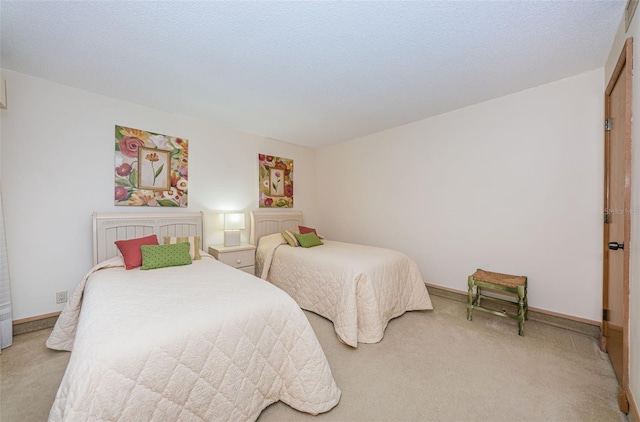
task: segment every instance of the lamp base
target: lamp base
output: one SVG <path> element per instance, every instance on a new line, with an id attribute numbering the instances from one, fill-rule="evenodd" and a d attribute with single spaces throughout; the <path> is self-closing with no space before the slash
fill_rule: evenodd
<path id="1" fill-rule="evenodd" d="M 224 247 L 240 246 L 241 240 L 240 230 L 226 230 L 224 233 Z"/>

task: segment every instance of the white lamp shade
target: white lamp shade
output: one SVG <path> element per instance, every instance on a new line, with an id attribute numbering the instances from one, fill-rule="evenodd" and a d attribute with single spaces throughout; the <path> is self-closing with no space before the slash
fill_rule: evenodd
<path id="1" fill-rule="evenodd" d="M 245 217 L 244 213 L 225 213 L 224 216 L 224 230 L 245 230 Z"/>

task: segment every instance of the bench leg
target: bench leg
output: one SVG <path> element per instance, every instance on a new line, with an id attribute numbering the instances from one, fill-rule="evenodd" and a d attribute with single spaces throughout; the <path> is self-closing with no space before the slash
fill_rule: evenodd
<path id="1" fill-rule="evenodd" d="M 468 276 L 468 291 L 467 312 L 467 320 L 471 321 L 472 320 L 473 300 L 473 290 L 474 282 L 472 276 Z"/>
<path id="2" fill-rule="evenodd" d="M 528 307 L 527 290 L 527 286 L 525 283 L 524 290 L 524 306 L 525 316 L 525 320 L 528 320 Z"/>
<path id="3" fill-rule="evenodd" d="M 525 288 L 524 286 L 518 286 L 517 292 L 518 298 L 518 321 L 519 335 L 524 337 L 524 324 L 526 317 L 527 312 L 525 308 L 526 299 Z"/>

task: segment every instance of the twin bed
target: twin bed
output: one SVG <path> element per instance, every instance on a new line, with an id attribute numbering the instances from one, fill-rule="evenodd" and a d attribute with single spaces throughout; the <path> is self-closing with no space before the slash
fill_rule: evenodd
<path id="1" fill-rule="evenodd" d="M 148 270 L 126 270 L 112 242 L 149 235 L 202 236 L 202 215 L 197 213 L 147 215 L 94 215 L 96 265 L 79 285 L 61 315 L 47 343 L 49 348 L 73 351 L 50 413 L 50 421 L 82 421 L 93 420 L 116 421 L 208 421 L 219 420 L 238 421 L 255 420 L 266 406 L 280 400 L 301 411 L 315 414 L 329 410 L 337 404 L 341 394 L 333 379 L 329 365 L 318 341 L 303 312 L 285 292 L 255 277 L 221 263 L 202 251 L 202 258 L 187 265 Z"/>
<path id="2" fill-rule="evenodd" d="M 302 222 L 302 212 L 253 212 L 251 214 L 251 242 L 258 245 L 256 256 L 256 275 L 284 290 L 296 301 L 301 308 L 315 313 L 332 321 L 338 338 L 347 345 L 357 347 L 358 343 L 376 343 L 382 340 L 388 321 L 408 311 L 433 309 L 428 293 L 416 263 L 398 251 L 322 239 L 323 246 L 307 248 L 290 246 L 280 233 L 284 230 L 297 231 Z"/>
<path id="3" fill-rule="evenodd" d="M 333 378 L 330 367 L 319 343 L 301 308 L 311 310 L 333 321 L 339 338 L 355 348 L 358 342 L 376 342 L 380 340 L 388 321 L 408 310 L 432 308 L 429 297 L 413 262 L 400 254 L 369 248 L 345 250 L 338 242 L 324 241 L 325 245 L 315 248 L 292 248 L 275 241 L 283 229 L 297 229 L 302 213 L 281 212 L 277 213 L 252 213 L 252 243 L 262 239 L 257 255 L 261 270 L 270 283 L 220 263 L 200 250 L 201 259 L 186 265 L 147 270 L 126 270 L 113 242 L 156 234 L 161 239 L 165 236 L 200 236 L 199 249 L 204 250 L 202 213 L 116 214 L 94 214 L 94 266 L 81 282 L 63 311 L 46 345 L 52 349 L 73 351 L 50 414 L 50 421 L 99 420 L 255 420 L 266 406 L 280 400 L 300 411 L 316 414 L 328 411 L 339 402 L 341 393 Z M 332 248 L 341 252 L 342 264 L 328 257 Z M 314 250 L 320 253 L 314 264 L 307 259 Z M 338 275 L 336 268 L 346 262 L 348 270 Z M 309 273 L 307 265 L 320 265 L 315 271 Z M 382 262 L 390 263 L 390 273 L 383 269 Z M 311 299 L 313 289 L 317 292 L 317 300 Z M 388 289 L 384 284 L 399 285 Z"/>

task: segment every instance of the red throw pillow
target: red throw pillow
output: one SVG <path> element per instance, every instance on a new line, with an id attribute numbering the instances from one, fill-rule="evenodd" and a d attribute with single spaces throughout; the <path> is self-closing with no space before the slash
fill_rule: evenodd
<path id="1" fill-rule="evenodd" d="M 316 229 L 304 226 L 298 226 L 299 232 L 301 234 L 313 233 L 317 235 L 317 233 Z"/>
<path id="2" fill-rule="evenodd" d="M 114 242 L 122 255 L 127 270 L 133 269 L 142 266 L 142 260 L 141 245 L 159 245 L 156 234 L 145 237 L 125 240 L 116 241 Z"/>

